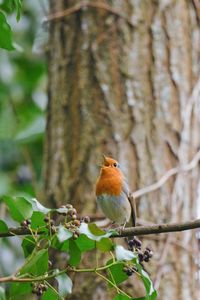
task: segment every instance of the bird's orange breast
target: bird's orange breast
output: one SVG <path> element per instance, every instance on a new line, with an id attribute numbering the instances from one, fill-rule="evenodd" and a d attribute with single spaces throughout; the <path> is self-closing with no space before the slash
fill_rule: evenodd
<path id="1" fill-rule="evenodd" d="M 96 195 L 98 196 L 102 194 L 105 194 L 117 196 L 120 195 L 121 191 L 122 191 L 123 179 L 121 171 L 117 169 L 107 167 L 103 167 L 101 170 L 100 176 L 97 182 L 96 187 Z"/>

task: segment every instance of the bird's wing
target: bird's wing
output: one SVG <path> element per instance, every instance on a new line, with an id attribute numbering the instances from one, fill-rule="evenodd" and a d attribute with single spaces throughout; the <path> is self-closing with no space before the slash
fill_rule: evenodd
<path id="1" fill-rule="evenodd" d="M 126 195 L 130 203 L 131 207 L 131 222 L 133 227 L 137 226 L 136 225 L 136 209 L 135 200 L 133 196 L 131 195 L 128 184 L 124 179 L 123 184 L 122 191 L 123 189 L 123 191 Z"/>

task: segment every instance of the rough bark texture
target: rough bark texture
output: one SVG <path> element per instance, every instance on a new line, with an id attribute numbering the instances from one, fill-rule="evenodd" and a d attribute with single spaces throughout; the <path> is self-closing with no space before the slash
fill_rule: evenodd
<path id="1" fill-rule="evenodd" d="M 119 11 L 119 15 L 104 9 L 90 7 L 79 10 L 65 17 L 50 22 L 50 48 L 48 57 L 49 67 L 49 96 L 45 159 L 45 186 L 46 200 L 53 206 L 58 206 L 67 202 L 72 202 L 81 214 L 93 214 L 97 211 L 94 193 L 94 184 L 99 171 L 97 166 L 101 161 L 101 153 L 110 154 L 120 162 L 133 190 L 149 185 L 156 181 L 169 169 L 179 164 L 188 163 L 200 146 L 200 99 L 198 79 L 199 69 L 199 26 L 198 1 L 194 0 L 130 1 L 111 0 L 97 2 L 107 4 Z M 159 292 L 158 299 L 167 300 L 198 299 L 197 274 L 194 255 L 197 250 L 195 231 L 165 235 L 164 241 L 158 238 L 153 247 L 156 249 L 155 259 L 151 264 L 150 270 Z M 180 174 L 174 177 L 158 191 L 144 196 L 138 200 L 139 218 L 156 223 L 190 220 L 196 218 L 199 183 L 199 168 L 187 174 Z M 109 299 L 109 294 L 98 280 L 88 276 L 83 280 L 80 276 L 75 282 L 73 299 Z M 50 0 L 50 14 L 58 12 L 73 6 L 82 1 Z"/>

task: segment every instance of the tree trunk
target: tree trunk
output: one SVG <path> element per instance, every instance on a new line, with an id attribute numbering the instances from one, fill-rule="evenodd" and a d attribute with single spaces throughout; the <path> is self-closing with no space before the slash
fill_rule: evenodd
<path id="1" fill-rule="evenodd" d="M 47 117 L 45 161 L 45 187 L 46 201 L 53 206 L 59 206 L 68 202 L 72 203 L 82 215 L 93 215 L 97 210 L 94 193 L 94 186 L 99 170 L 102 154 L 110 155 L 119 160 L 133 190 L 139 189 L 155 182 L 169 169 L 180 164 L 188 164 L 200 146 L 199 125 L 200 96 L 198 79 L 199 69 L 199 25 L 198 4 L 196 0 L 142 1 L 133 0 L 121 1 L 91 1 L 91 5 L 85 6 L 83 1 L 50 0 L 50 15 L 55 14 L 50 21 L 50 35 L 48 59 L 49 71 L 49 99 Z M 194 231 L 184 233 L 163 235 L 152 239 L 153 247 L 156 253 L 149 269 L 159 293 L 158 299 L 198 299 L 197 274 L 194 257 L 197 244 Z M 157 191 L 141 197 L 137 203 L 139 218 L 155 223 L 190 220 L 196 218 L 199 181 L 199 168 L 187 173 L 181 173 L 171 179 Z M 75 283 L 73 299 L 110 299 L 109 294 L 95 278 L 87 275 L 81 286 L 82 277 L 74 278 Z M 55 13 L 69 9 L 59 16 Z"/>

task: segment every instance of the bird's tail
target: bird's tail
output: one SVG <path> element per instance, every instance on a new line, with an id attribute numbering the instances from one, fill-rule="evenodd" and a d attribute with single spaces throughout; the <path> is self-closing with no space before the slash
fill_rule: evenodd
<path id="1" fill-rule="evenodd" d="M 134 197 L 131 195 L 129 195 L 129 201 L 131 205 L 131 224 L 134 228 L 136 225 L 136 217 L 137 219 L 136 210 L 136 205 Z"/>

